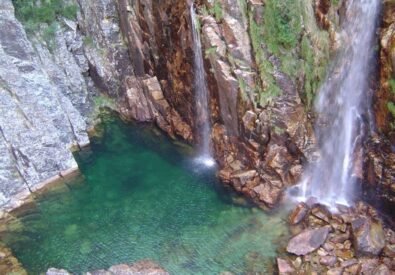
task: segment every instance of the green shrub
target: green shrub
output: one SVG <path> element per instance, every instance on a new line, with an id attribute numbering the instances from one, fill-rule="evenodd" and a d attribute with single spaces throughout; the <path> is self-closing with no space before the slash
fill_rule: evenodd
<path id="1" fill-rule="evenodd" d="M 214 0 L 213 6 L 208 10 L 208 13 L 214 16 L 217 22 L 221 20 L 223 17 L 223 12 L 221 4 L 221 2 L 217 0 Z"/>
<path id="2" fill-rule="evenodd" d="M 268 0 L 265 7 L 264 14 L 265 40 L 269 49 L 272 53 L 277 54 L 280 50 L 280 46 L 289 49 L 297 46 L 298 40 L 302 31 L 300 2 L 297 0 L 284 0 L 280 1 L 276 0 Z"/>
<path id="3" fill-rule="evenodd" d="M 45 23 L 49 26 L 46 28 L 52 28 L 48 30 L 44 30 L 44 36 L 48 36 L 50 33 L 54 34 L 53 27 L 52 24 L 60 17 L 64 17 L 70 19 L 75 19 L 78 11 L 78 6 L 76 5 L 65 4 L 63 0 L 12 0 L 15 10 L 16 17 L 25 25 L 27 32 L 32 33 L 38 31 L 42 23 Z"/>
<path id="4" fill-rule="evenodd" d="M 395 79 L 391 79 L 390 81 L 389 79 L 389 85 L 391 93 L 395 94 Z"/>
<path id="5" fill-rule="evenodd" d="M 389 111 L 392 115 L 394 118 L 395 116 L 395 106 L 394 102 L 388 102 L 387 105 L 387 107 Z"/>

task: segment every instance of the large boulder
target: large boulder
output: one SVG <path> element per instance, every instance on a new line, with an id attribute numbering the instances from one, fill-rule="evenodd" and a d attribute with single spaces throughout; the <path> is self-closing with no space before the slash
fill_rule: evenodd
<path id="1" fill-rule="evenodd" d="M 326 226 L 316 229 L 309 229 L 304 231 L 292 238 L 289 242 L 287 246 L 287 252 L 297 255 L 305 255 L 310 253 L 318 249 L 326 240 L 328 236 L 330 228 Z"/>
<path id="2" fill-rule="evenodd" d="M 379 255 L 384 248 L 386 244 L 384 231 L 381 223 L 374 221 L 370 218 L 366 217 L 361 217 L 356 219 L 351 223 L 353 239 L 354 243 L 354 247 L 357 253 L 361 255 L 375 256 Z"/>

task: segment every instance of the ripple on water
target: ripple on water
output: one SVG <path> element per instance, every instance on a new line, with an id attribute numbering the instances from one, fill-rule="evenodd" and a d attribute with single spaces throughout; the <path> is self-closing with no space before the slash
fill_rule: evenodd
<path id="1" fill-rule="evenodd" d="M 232 195 L 217 183 L 214 176 L 215 169 L 196 172 L 196 165 L 179 152 L 179 147 L 172 144 L 164 137 L 139 126 L 130 127 L 113 118 L 103 125 L 103 137 L 99 140 L 93 141 L 91 153 L 84 153 L 77 156 L 84 178 L 83 183 L 69 185 L 68 192 L 58 192 L 53 195 L 47 194 L 38 200 L 38 208 L 31 217 L 21 217 L 21 226 L 5 235 L 3 239 L 31 274 L 38 274 L 52 267 L 64 268 L 76 273 L 103 268 L 119 263 L 128 263 L 148 258 L 156 261 L 173 274 L 210 274 L 229 271 L 239 274 L 244 272 L 257 270 L 270 272 L 270 267 L 276 254 L 275 240 L 288 233 L 281 215 L 269 215 L 246 206 L 238 206 L 233 203 Z"/>

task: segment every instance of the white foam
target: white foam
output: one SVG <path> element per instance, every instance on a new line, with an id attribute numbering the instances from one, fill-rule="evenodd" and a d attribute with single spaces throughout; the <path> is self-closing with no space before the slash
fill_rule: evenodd
<path id="1" fill-rule="evenodd" d="M 202 165 L 208 168 L 211 168 L 216 166 L 216 161 L 210 156 L 200 156 L 195 159 L 195 163 Z"/>

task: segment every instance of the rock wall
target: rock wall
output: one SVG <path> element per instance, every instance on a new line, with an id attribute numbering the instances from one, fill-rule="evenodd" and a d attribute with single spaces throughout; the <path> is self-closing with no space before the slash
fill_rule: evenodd
<path id="1" fill-rule="evenodd" d="M 47 59 L 47 49 L 38 54 L 33 45 L 28 39 L 22 25 L 16 20 L 11 0 L 3 0 L 0 5 L 0 105 L 2 113 L 0 117 L 0 208 L 9 209 L 19 206 L 28 195 L 42 186 L 42 183 L 49 179 L 54 179 L 62 177 L 69 172 L 78 168 L 70 150 L 72 146 L 84 146 L 90 142 L 86 133 L 86 123 L 78 110 L 76 106 L 85 100 L 85 94 L 79 91 L 75 96 L 68 96 L 67 92 L 72 94 L 76 91 L 68 87 L 69 83 L 73 81 L 73 74 L 67 76 L 68 70 L 72 71 L 76 62 L 71 61 L 68 66 L 58 65 L 70 61 L 67 55 L 68 51 L 62 52 L 58 60 Z"/>
<path id="2" fill-rule="evenodd" d="M 321 1 L 292 1 L 285 3 L 278 1 L 256 1 L 217 0 L 204 2 L 200 7 L 202 32 L 211 91 L 212 135 L 215 155 L 220 165 L 219 175 L 221 179 L 263 206 L 273 207 L 278 201 L 284 189 L 298 181 L 307 160 L 313 161 L 316 142 L 311 124 L 311 105 L 320 82 L 324 78 L 330 52 L 336 49 L 336 27 L 339 23 L 341 2 L 337 7 L 326 1 L 327 7 L 323 10 Z M 289 21 L 285 25 L 272 16 L 278 16 Z"/>
<path id="3" fill-rule="evenodd" d="M 366 179 L 364 187 L 367 197 L 372 203 L 385 208 L 390 214 L 395 203 L 395 149 L 394 145 L 395 139 L 395 104 L 395 5 L 394 1 L 383 0 L 381 29 L 379 34 L 380 44 L 379 73 L 379 81 L 377 89 L 374 96 L 374 113 L 376 125 L 372 136 L 366 146 L 367 155 L 365 159 L 365 173 L 364 178 Z"/>
<path id="4" fill-rule="evenodd" d="M 154 122 L 172 137 L 180 137 L 190 142 L 194 139 L 191 128 L 192 115 L 188 116 L 190 124 L 185 123 L 184 119 L 171 103 L 187 106 L 184 101 L 177 103 L 177 97 L 168 91 L 173 90 L 166 82 L 176 83 L 171 76 L 157 77 L 168 73 L 162 63 L 168 59 L 155 63 L 155 73 L 151 64 L 158 54 L 154 52 L 156 43 L 164 49 L 168 49 L 158 41 L 145 48 L 135 40 L 126 41 L 130 32 L 126 27 L 123 33 L 120 27 L 125 27 L 129 24 L 141 24 L 145 28 L 147 24 L 135 17 L 122 13 L 130 11 L 128 5 L 122 7 L 122 2 L 107 0 L 96 1 L 78 0 L 66 2 L 78 5 L 78 16 L 73 20 L 59 16 L 49 25 L 45 22 L 39 24 L 34 33 L 26 34 L 24 27 L 15 17 L 14 8 L 11 0 L 5 0 L 0 5 L 0 24 L 1 28 L 0 49 L 0 100 L 3 113 L 0 119 L 0 147 L 2 153 L 0 159 L 0 209 L 10 210 L 21 205 L 31 193 L 41 188 L 47 183 L 61 179 L 67 174 L 79 170 L 70 150 L 90 144 L 87 133 L 88 126 L 93 125 L 99 107 L 106 106 L 120 112 L 124 118 L 145 122 Z M 137 53 L 152 48 L 152 55 L 148 54 L 140 57 Z M 52 37 L 48 38 L 46 33 L 52 27 L 56 28 Z M 169 66 L 174 74 L 180 75 L 181 70 Z M 145 14 L 148 20 L 152 19 L 151 11 L 147 10 Z M 176 39 L 167 37 L 163 38 L 170 43 Z M 162 11 L 162 7 L 157 6 L 156 12 Z M 157 22 L 157 30 L 162 23 Z M 181 88 L 174 90 L 184 92 Z"/>

